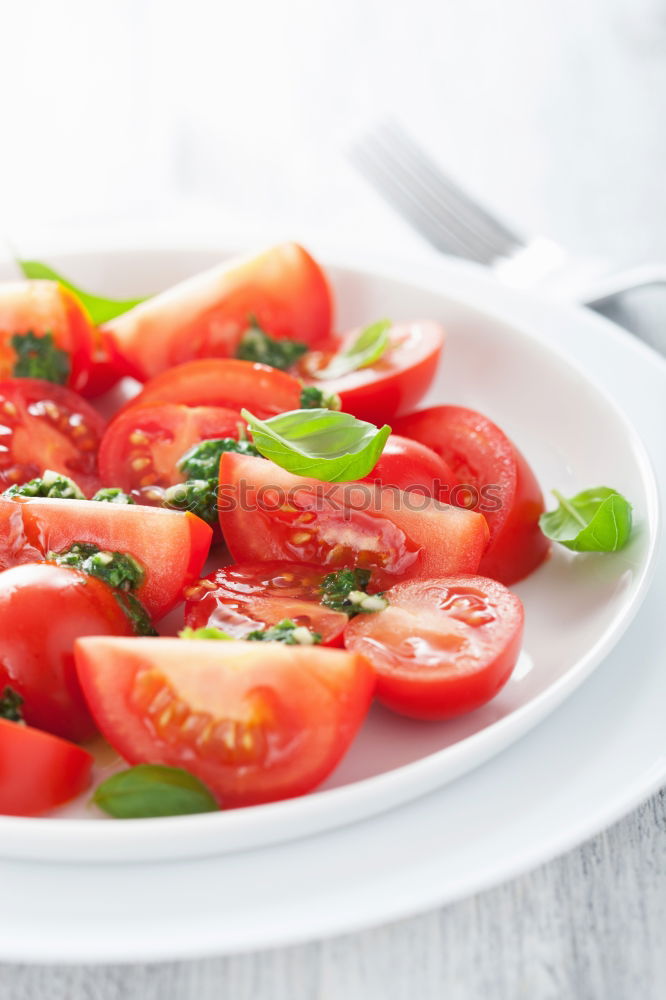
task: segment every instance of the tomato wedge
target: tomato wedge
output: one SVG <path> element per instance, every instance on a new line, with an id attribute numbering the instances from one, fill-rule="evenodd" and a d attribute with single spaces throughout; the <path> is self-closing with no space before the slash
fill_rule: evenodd
<path id="1" fill-rule="evenodd" d="M 377 674 L 377 697 L 383 704 L 399 713 L 422 719 L 446 719 L 475 709 L 494 697 L 509 678 L 520 653 L 523 627 L 523 608 L 519 599 L 496 581 L 481 577 L 460 575 L 436 579 L 400 582 L 384 594 L 389 603 L 385 610 L 374 614 L 356 616 L 346 627 L 344 639 L 346 648 L 363 655 L 371 662 Z"/>
<path id="2" fill-rule="evenodd" d="M 101 485 L 97 470 L 97 453 L 104 430 L 104 421 L 92 407 L 72 391 L 44 380 L 18 378 L 0 382 L 0 491 L 12 485 L 25 482 L 40 475 L 49 469 L 73 478 L 87 497 L 91 496 Z"/>
<path id="3" fill-rule="evenodd" d="M 11 721 L 0 719 L 0 814 L 18 816 L 34 816 L 51 810 L 81 794 L 90 784 L 93 758 L 87 751 L 55 736 Z"/>
<path id="4" fill-rule="evenodd" d="M 285 243 L 252 257 L 234 259 L 184 281 L 153 297 L 104 326 L 125 361 L 128 373 L 143 381 L 181 363 L 198 358 L 233 357 L 241 336 L 254 318 L 261 328 L 274 337 L 291 338 L 314 346 L 330 334 L 332 311 L 331 293 L 323 272 L 311 256 L 296 243 Z"/>
<path id="5" fill-rule="evenodd" d="M 539 528 L 539 518 L 544 509 L 543 497 L 538 483 L 526 460 L 506 435 L 489 419 L 476 411 L 456 406 L 437 406 L 412 414 L 397 421 L 394 428 L 398 433 L 422 443 L 443 457 L 460 481 L 460 487 L 451 493 L 450 501 L 482 512 L 487 519 L 491 539 L 479 567 L 479 573 L 509 585 L 522 579 L 539 566 L 548 555 L 550 544 Z"/>
<path id="6" fill-rule="evenodd" d="M 77 542 L 91 543 L 103 550 L 131 554 L 146 571 L 146 579 L 136 594 L 153 618 L 159 619 L 181 599 L 184 587 L 199 577 L 210 547 L 212 531 L 207 524 L 190 513 L 140 506 L 120 505 L 74 500 L 31 498 L 0 498 L 0 525 L 5 520 L 11 524 L 12 531 L 8 539 L 0 538 L 0 564 L 8 565 L 11 557 L 16 563 L 34 560 L 35 550 L 43 557 L 50 551 L 62 552 Z M 7 505 L 18 506 L 21 512 L 21 526 Z"/>
<path id="7" fill-rule="evenodd" d="M 139 394 L 128 402 L 123 411 L 155 403 L 182 404 L 195 407 L 208 406 L 221 407 L 239 410 L 246 406 L 254 415 L 263 419 L 300 406 L 301 382 L 287 373 L 261 364 L 232 359 L 193 361 L 176 367 L 150 380 Z"/>
<path id="8" fill-rule="evenodd" d="M 94 333 L 84 308 L 75 296 L 57 282 L 45 280 L 31 280 L 0 283 L 0 379 L 5 379 L 24 372 L 15 370 L 19 355 L 11 342 L 14 335 L 34 334 L 39 339 L 49 335 L 56 350 L 65 352 L 67 356 L 66 363 L 69 368 L 66 378 L 66 384 L 76 391 L 82 390 L 87 381 L 94 349 Z"/>
<path id="9" fill-rule="evenodd" d="M 342 410 L 362 419 L 379 425 L 389 422 L 398 414 L 405 413 L 417 405 L 429 388 L 436 373 L 445 338 L 444 328 L 433 322 L 415 322 L 393 326 L 390 332 L 390 347 L 375 364 L 333 379 L 318 379 L 314 373 L 324 367 L 336 352 L 348 349 L 357 339 L 362 330 L 356 328 L 328 345 L 326 350 L 310 353 L 304 356 L 297 366 L 297 371 L 307 385 L 314 385 L 329 393 L 336 393 L 341 397 Z"/>
<path id="10" fill-rule="evenodd" d="M 364 478 L 362 482 L 378 483 L 383 486 L 390 486 L 398 489 L 416 492 L 448 502 L 450 492 L 457 484 L 457 478 L 444 460 L 432 450 L 417 442 L 392 433 L 388 438 L 380 459 L 370 474 Z"/>
<path id="11" fill-rule="evenodd" d="M 302 562 L 333 568 L 357 566 L 380 570 L 392 577 L 420 577 L 443 573 L 475 571 L 487 543 L 488 531 L 483 515 L 449 506 L 424 496 L 360 483 L 332 484 L 293 475 L 263 459 L 225 452 L 220 463 L 219 522 L 230 553 L 239 562 L 281 560 Z"/>
<path id="12" fill-rule="evenodd" d="M 239 412 L 219 407 L 193 407 L 175 404 L 155 404 L 142 407 L 134 407 L 118 415 L 109 425 L 102 441 L 99 456 L 100 473 L 104 482 L 118 486 L 127 491 L 155 486 L 166 487 L 181 482 L 186 478 L 180 471 L 177 464 L 189 448 L 203 440 L 214 438 L 239 438 L 239 427 L 247 426 Z"/>
<path id="13" fill-rule="evenodd" d="M 242 639 L 251 631 L 273 626 L 286 618 L 321 635 L 323 645 L 341 645 L 341 637 L 348 620 L 347 614 L 329 609 L 321 603 L 321 584 L 328 571 L 319 567 L 287 562 L 265 562 L 227 566 L 218 570 L 189 587 L 186 592 L 185 623 L 192 628 L 216 627 L 235 638 Z"/>
<path id="14" fill-rule="evenodd" d="M 206 640 L 83 638 L 76 643 L 75 652 L 80 681 L 96 722 L 111 745 L 132 764 L 145 762 L 184 767 L 207 784 L 224 807 L 244 806 L 296 796 L 311 790 L 330 774 L 348 748 L 367 712 L 375 683 L 372 670 L 362 657 L 338 650 L 267 643 Z"/>
<path id="15" fill-rule="evenodd" d="M 45 563 L 32 563 L 6 570 L 0 576 L 0 693 L 8 686 L 23 698 L 22 713 L 28 724 L 76 742 L 82 742 L 93 737 L 96 730 L 79 686 L 74 665 L 73 645 L 76 638 L 85 635 L 106 635 L 129 636 L 134 634 L 130 622 L 106 584 L 77 570 Z M 51 623 L 48 629 L 43 628 L 45 620 Z"/>

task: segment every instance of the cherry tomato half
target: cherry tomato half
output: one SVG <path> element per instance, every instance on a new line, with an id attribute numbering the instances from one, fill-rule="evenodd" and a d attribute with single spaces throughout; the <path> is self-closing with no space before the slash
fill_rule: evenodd
<path id="1" fill-rule="evenodd" d="M 107 584 L 76 570 L 45 563 L 30 563 L 7 570 L 0 575 L 0 694 L 7 685 L 23 697 L 23 716 L 28 724 L 76 742 L 82 742 L 94 736 L 96 730 L 79 686 L 74 665 L 73 645 L 76 638 L 85 635 L 107 635 L 128 636 L 134 634 L 130 623 Z"/>
<path id="2" fill-rule="evenodd" d="M 14 335 L 23 335 L 31 333 L 40 338 L 50 333 L 55 349 L 66 352 L 70 369 L 65 383 L 74 391 L 81 391 L 87 382 L 94 349 L 94 333 L 84 308 L 74 294 L 64 288 L 57 282 L 45 280 L 31 280 L 0 283 L 0 379 L 6 379 L 16 374 L 17 353 L 11 342 Z"/>
<path id="3" fill-rule="evenodd" d="M 131 763 L 148 762 L 183 767 L 205 782 L 224 806 L 243 806 L 297 796 L 311 790 L 328 776 L 348 748 L 368 710 L 375 682 L 372 670 L 362 657 L 331 648 L 288 646 L 276 643 L 204 640 L 86 638 L 76 642 L 75 653 L 80 681 L 96 722 L 110 744 Z"/>
<path id="4" fill-rule="evenodd" d="M 462 484 L 449 496 L 451 502 L 483 512 L 491 532 L 489 544 L 479 566 L 479 572 L 508 585 L 519 581 L 540 565 L 549 552 L 550 544 L 539 528 L 539 518 L 545 509 L 540 487 L 526 460 L 500 428 L 479 412 L 457 406 L 438 406 L 421 411 L 396 421 L 395 428 L 398 433 L 421 442 L 442 456 Z"/>
<path id="5" fill-rule="evenodd" d="M 450 506 L 419 494 L 380 488 L 364 483 L 325 483 L 293 475 L 263 459 L 227 453 L 221 458 L 219 498 L 220 525 L 231 555 L 239 562 L 282 560 L 303 562 L 330 568 L 358 566 L 382 571 L 393 578 L 426 576 L 454 572 L 475 572 L 488 540 L 488 528 L 482 515 Z"/>
<path id="6" fill-rule="evenodd" d="M 386 706 L 402 714 L 423 719 L 446 719 L 475 709 L 494 697 L 509 678 L 519 655 L 523 628 L 523 608 L 520 600 L 495 581 L 483 577 L 463 575 L 399 583 L 384 593 L 389 607 L 374 614 L 360 615 L 350 621 L 344 635 L 345 647 L 367 657 L 377 673 L 377 697 Z"/>
<path id="7" fill-rule="evenodd" d="M 142 407 L 133 407 L 118 415 L 109 425 L 102 441 L 99 456 L 100 473 L 104 482 L 118 486 L 127 491 L 155 486 L 167 487 L 183 481 L 186 477 L 178 470 L 178 462 L 192 445 L 211 438 L 239 438 L 239 427 L 247 426 L 239 412 L 219 407 L 193 407 L 175 404 L 153 404 Z"/>
<path id="8" fill-rule="evenodd" d="M 276 625 L 285 618 L 322 635 L 322 645 L 341 645 L 341 637 L 348 620 L 347 614 L 330 610 L 321 603 L 321 584 L 328 571 L 319 567 L 287 562 L 266 562 L 228 566 L 216 571 L 186 590 L 185 623 L 192 628 L 215 627 L 240 640 L 252 631 Z"/>
<path id="9" fill-rule="evenodd" d="M 126 553 L 134 557 L 146 571 L 145 581 L 135 594 L 153 618 L 159 619 L 181 599 L 183 588 L 199 577 L 210 546 L 213 531 L 207 524 L 190 513 L 136 505 L 121 505 L 75 500 L 31 498 L 0 498 L 0 525 L 4 522 L 10 524 L 11 532 L 7 539 L 0 537 L 0 565 L 8 566 L 13 559 L 14 564 L 34 561 L 36 550 L 43 558 L 50 551 L 61 552 L 71 547 L 75 542 L 95 544 L 102 550 Z M 22 525 L 12 514 L 12 507 L 20 507 Z"/>
<path id="10" fill-rule="evenodd" d="M 93 759 L 88 752 L 73 744 L 45 732 L 0 718 L 0 814 L 19 816 L 34 816 L 51 810 L 81 794 L 90 784 Z"/>
<path id="11" fill-rule="evenodd" d="M 210 406 L 227 408 L 239 411 L 244 406 L 262 420 L 288 410 L 298 409 L 300 405 L 301 383 L 291 375 L 264 365 L 233 359 L 210 359 L 190 362 L 176 367 L 150 380 L 139 394 L 128 402 L 122 412 L 154 403 L 182 404 L 195 407 Z"/>
<path id="12" fill-rule="evenodd" d="M 97 453 L 104 430 L 104 422 L 97 412 L 79 396 L 70 390 L 43 380 L 20 378 L 0 382 L 0 490 L 36 477 L 49 469 L 74 479 L 86 496 L 91 496 L 101 485 L 97 469 Z"/>
<path id="13" fill-rule="evenodd" d="M 303 248 L 293 243 L 285 243 L 252 257 L 232 260 L 186 280 L 155 296 L 105 325 L 127 367 L 127 373 L 143 381 L 179 364 L 198 358 L 233 357 L 241 336 L 254 318 L 261 328 L 274 337 L 294 339 L 312 345 L 319 343 L 330 334 L 332 310 L 331 292 L 322 270 Z"/>
<path id="14" fill-rule="evenodd" d="M 326 365 L 335 352 L 347 350 L 358 338 L 361 329 L 353 330 L 329 345 L 327 350 L 306 354 L 297 365 L 297 371 L 307 385 L 314 385 L 329 393 L 337 393 L 340 397 L 343 411 L 350 413 L 361 419 L 380 425 L 391 421 L 398 414 L 405 413 L 417 405 L 429 388 L 435 375 L 445 339 L 445 332 L 439 324 L 432 322 L 415 322 L 393 326 L 390 332 L 390 347 L 375 364 L 333 379 L 317 379 L 313 373 Z"/>

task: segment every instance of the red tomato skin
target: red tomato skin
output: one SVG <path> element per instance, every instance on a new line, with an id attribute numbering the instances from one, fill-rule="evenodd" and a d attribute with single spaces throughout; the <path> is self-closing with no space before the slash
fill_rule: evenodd
<path id="1" fill-rule="evenodd" d="M 327 777 L 345 753 L 368 712 L 375 684 L 374 672 L 362 657 L 339 650 L 253 642 L 173 639 L 120 639 L 92 638 L 77 641 L 75 655 L 80 681 L 98 726 L 111 745 L 131 764 L 147 762 L 184 767 L 206 783 L 224 807 L 248 806 L 301 795 L 313 789 Z M 236 719 L 233 734 L 250 736 L 250 744 L 194 743 L 182 727 L 207 726 L 210 721 L 214 727 Z M 163 704 L 176 697 L 180 722 L 169 719 L 162 727 L 150 704 L 153 684 Z"/>
<path id="2" fill-rule="evenodd" d="M 5 379 L 12 376 L 15 357 L 9 342 L 13 334 L 31 332 L 38 336 L 51 332 L 56 347 L 66 351 L 70 356 L 71 370 L 66 385 L 75 391 L 79 391 L 85 386 L 92 361 L 94 342 L 94 333 L 84 308 L 74 294 L 56 282 L 39 279 L 0 283 L 0 378 Z"/>
<path id="3" fill-rule="evenodd" d="M 124 361 L 118 357 L 115 346 L 106 332 L 96 327 L 94 331 L 95 339 L 95 347 L 90 370 L 85 384 L 80 393 L 87 398 L 96 398 L 112 389 L 124 375 Z"/>
<path id="4" fill-rule="evenodd" d="M 189 513 L 139 506 L 105 504 L 74 500 L 31 498 L 0 498 L 0 524 L 9 523 L 12 532 L 7 541 L 0 536 L 0 565 L 15 565 L 20 562 L 34 561 L 36 551 L 43 559 L 49 551 L 62 552 L 76 542 L 85 542 L 98 545 L 101 549 L 124 552 L 134 556 L 146 570 L 146 579 L 136 594 L 154 620 L 158 620 L 181 600 L 183 588 L 199 577 L 210 547 L 213 531 L 205 522 Z M 7 505 L 14 505 L 20 508 L 22 520 L 20 524 Z"/>
<path id="5" fill-rule="evenodd" d="M 482 489 L 492 486 L 493 494 L 486 502 L 480 495 L 473 509 L 482 510 L 482 504 L 500 504 L 498 509 L 484 511 L 490 530 L 490 542 L 479 566 L 479 573 L 509 585 L 518 582 L 537 568 L 549 554 L 550 544 L 539 528 L 539 518 L 545 509 L 541 489 L 526 460 L 506 435 L 484 415 L 464 407 L 452 406 L 437 406 L 415 413 L 396 421 L 396 432 L 421 442 L 442 456 L 449 464 L 462 483 Z M 451 501 L 456 502 L 452 493 Z"/>
<path id="6" fill-rule="evenodd" d="M 379 488 L 360 483 L 325 483 L 293 475 L 263 459 L 227 453 L 221 458 L 219 498 L 220 526 L 229 550 L 236 562 L 297 561 L 325 566 L 329 570 L 358 565 L 379 571 L 392 579 L 456 572 L 475 572 L 487 543 L 488 531 L 484 516 L 465 510 L 466 517 L 460 519 L 461 509 L 391 488 Z"/>
<path id="7" fill-rule="evenodd" d="M 0 579 L 0 693 L 7 685 L 23 697 L 23 715 L 28 724 L 74 742 L 84 742 L 95 735 L 96 730 L 79 686 L 74 664 L 73 645 L 76 638 L 85 635 L 107 635 L 128 636 L 133 634 L 129 621 L 117 603 L 110 588 L 100 581 L 73 569 L 45 563 L 21 565 L 3 572 Z M 48 630 L 44 628 L 45 620 L 49 622 Z"/>
<path id="8" fill-rule="evenodd" d="M 50 811 L 81 794 L 90 784 L 93 758 L 87 751 L 73 744 L 47 733 L 0 718 L 0 814 L 15 816 L 34 816 Z"/>
<path id="9" fill-rule="evenodd" d="M 407 413 L 417 405 L 430 387 L 437 371 L 445 340 L 445 332 L 439 324 L 431 322 L 416 322 L 393 326 L 391 338 L 396 347 L 391 348 L 375 364 L 336 379 L 324 380 L 313 378 L 310 374 L 313 358 L 306 355 L 297 368 L 306 383 L 340 395 L 341 409 L 361 419 L 379 425 L 392 422 L 396 415 Z M 355 329 L 333 343 L 329 342 L 330 352 L 343 349 L 356 340 L 361 329 Z"/>
<path id="10" fill-rule="evenodd" d="M 457 485 L 457 479 L 445 461 L 431 449 L 417 442 L 392 433 L 388 439 L 381 457 L 372 472 L 361 481 L 418 492 L 446 502 L 452 488 Z"/>
<path id="11" fill-rule="evenodd" d="M 105 482 L 129 491 L 152 486 L 167 487 L 182 482 L 186 478 L 177 467 L 177 463 L 191 446 L 204 440 L 229 437 L 239 439 L 239 427 L 245 427 L 246 423 L 238 411 L 217 407 L 192 407 L 176 404 L 155 404 L 133 407 L 117 415 L 108 426 L 100 446 L 99 459 L 100 475 Z M 137 460 L 141 462 L 150 461 L 149 465 L 135 472 L 133 465 Z M 146 439 L 143 444 L 132 440 L 138 434 Z"/>
<path id="12" fill-rule="evenodd" d="M 264 562 L 245 564 L 234 564 L 217 570 L 188 588 L 186 592 L 185 625 L 194 629 L 213 626 L 240 640 L 251 631 L 273 626 L 286 619 L 295 621 L 297 625 L 304 625 L 322 636 L 322 645 L 341 647 L 343 632 L 348 620 L 347 614 L 330 610 L 322 605 L 319 589 L 327 571 L 319 567 L 287 562 Z"/>
<path id="13" fill-rule="evenodd" d="M 285 243 L 254 256 L 225 262 L 155 296 L 102 327 L 113 340 L 126 365 L 126 373 L 144 381 L 172 367 L 197 358 L 233 357 L 242 334 L 253 316 L 263 330 L 275 337 L 295 339 L 314 346 L 329 336 L 332 317 L 332 296 L 326 277 L 312 257 L 298 244 Z"/>
<path id="14" fill-rule="evenodd" d="M 169 403 L 193 406 L 213 406 L 239 410 L 245 406 L 256 416 L 263 419 L 300 407 L 301 382 L 291 375 L 265 365 L 234 359 L 203 359 L 182 364 L 151 379 L 137 396 L 129 400 L 121 412 L 155 403 Z"/>
<path id="15" fill-rule="evenodd" d="M 0 422 L 11 430 L 11 435 L 4 434 L 0 439 L 0 492 L 10 486 L 42 475 L 45 470 L 49 469 L 73 478 L 87 497 L 91 496 L 102 486 L 98 475 L 96 455 L 105 427 L 104 420 L 85 400 L 71 390 L 43 380 L 23 378 L 13 378 L 0 382 Z M 56 406 L 54 418 L 44 411 L 38 416 L 28 411 L 37 407 Z M 88 429 L 88 434 L 82 434 L 73 422 Z"/>
<path id="16" fill-rule="evenodd" d="M 494 697 L 508 681 L 520 654 L 524 624 L 524 611 L 521 601 L 496 581 L 484 577 L 459 575 L 435 580 L 401 582 L 384 593 L 389 603 L 387 610 L 373 615 L 360 615 L 350 621 L 345 631 L 345 647 L 366 656 L 377 673 L 376 698 L 387 708 L 412 718 L 434 721 L 450 719 L 477 709 Z M 460 587 L 487 595 L 491 608 L 497 611 L 500 634 L 489 638 L 479 636 L 479 646 L 490 646 L 480 664 L 463 660 L 456 661 L 456 654 L 445 648 L 444 657 L 450 661 L 439 666 L 433 662 L 419 666 L 418 659 L 407 660 L 390 641 L 390 626 L 384 624 L 402 608 L 409 616 L 409 637 L 427 637 L 429 628 L 437 628 L 426 614 L 433 611 L 429 592 Z M 405 629 L 398 632 L 398 638 L 404 642 Z M 488 625 L 480 625 L 478 630 L 486 629 Z"/>

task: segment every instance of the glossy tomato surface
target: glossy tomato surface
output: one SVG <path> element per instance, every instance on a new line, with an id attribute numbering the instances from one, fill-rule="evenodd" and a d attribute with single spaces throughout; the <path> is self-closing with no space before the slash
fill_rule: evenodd
<path id="1" fill-rule="evenodd" d="M 508 679 L 519 656 L 523 629 L 523 609 L 520 600 L 497 582 L 483 577 L 463 575 L 436 579 L 401 582 L 384 593 L 389 606 L 379 613 L 358 616 L 350 621 L 344 635 L 346 648 L 362 654 L 371 662 L 377 674 L 377 697 L 386 706 L 402 714 L 423 719 L 447 719 L 478 708 L 497 694 Z"/>
<path id="2" fill-rule="evenodd" d="M 348 620 L 347 614 L 330 610 L 321 603 L 321 584 L 328 571 L 320 567 L 288 562 L 263 562 L 247 564 L 236 564 L 222 568 L 188 588 L 185 615 L 185 624 L 195 629 L 211 625 L 241 640 L 251 631 L 276 625 L 280 621 L 287 619 L 320 634 L 324 645 L 341 645 L 341 637 Z"/>
<path id="3" fill-rule="evenodd" d="M 392 433 L 388 438 L 381 457 L 373 470 L 363 481 L 415 492 L 448 502 L 450 492 L 457 484 L 457 479 L 447 463 L 436 453 L 418 442 Z"/>
<path id="4" fill-rule="evenodd" d="M 464 407 L 452 406 L 437 406 L 415 413 L 396 422 L 395 428 L 398 433 L 421 442 L 442 456 L 462 484 L 451 495 L 450 501 L 482 512 L 487 519 L 491 540 L 479 566 L 479 572 L 507 584 L 515 583 L 537 568 L 548 555 L 550 544 L 539 528 L 539 518 L 544 509 L 542 491 L 526 460 L 499 427 L 482 414 Z"/>
<path id="5" fill-rule="evenodd" d="M 97 412 L 79 396 L 70 390 L 42 380 L 19 378 L 0 381 L 0 491 L 39 476 L 47 469 L 60 473 L 74 479 L 86 496 L 90 496 L 101 486 L 97 466 L 97 455 L 105 424 Z"/>
<path id="6" fill-rule="evenodd" d="M 19 816 L 34 816 L 56 808 L 82 793 L 90 784 L 93 759 L 88 752 L 73 744 L 45 732 L 0 718 L 0 814 Z"/>
<path id="7" fill-rule="evenodd" d="M 74 663 L 73 645 L 76 638 L 86 635 L 105 635 L 128 636 L 134 634 L 129 622 L 108 585 L 79 571 L 46 563 L 16 566 L 0 574 L 0 694 L 7 685 L 24 698 L 23 715 L 28 724 L 76 742 L 82 742 L 93 737 L 96 731 L 78 683 Z"/>
<path id="8" fill-rule="evenodd" d="M 178 366 L 150 380 L 139 394 L 128 402 L 124 411 L 151 403 L 166 403 L 183 404 L 194 407 L 212 406 L 239 410 L 244 406 L 259 418 L 267 418 L 288 410 L 298 409 L 300 405 L 301 383 L 293 376 L 265 365 L 233 359 L 219 360 L 194 361 Z"/>
<path id="9" fill-rule="evenodd" d="M 0 497 L 0 525 L 5 523 L 11 528 L 6 538 L 0 537 L 0 565 L 7 566 L 34 560 L 36 551 L 43 558 L 49 551 L 62 552 L 77 542 L 94 544 L 103 550 L 129 554 L 139 562 L 147 575 L 136 595 L 154 619 L 159 619 L 181 599 L 184 587 L 199 577 L 210 547 L 212 529 L 203 521 L 189 513 L 149 507 L 59 499 L 24 498 L 6 499 Z M 13 508 L 19 508 L 21 516 L 20 522 Z"/>
<path id="10" fill-rule="evenodd" d="M 54 346 L 68 355 L 70 369 L 66 384 L 75 391 L 81 391 L 87 383 L 94 349 L 94 332 L 83 307 L 75 296 L 56 282 L 44 280 L 31 280 L 12 282 L 0 282 L 0 379 L 7 379 L 14 375 L 17 356 L 11 341 L 14 335 L 31 333 L 40 338 L 49 333 L 52 337 Z"/>
<path id="11" fill-rule="evenodd" d="M 181 363 L 200 358 L 233 357 L 242 334 L 254 321 L 273 337 L 294 339 L 314 346 L 330 334 L 333 303 L 328 283 L 320 267 L 302 247 L 293 243 L 284 243 L 252 257 L 232 260 L 186 280 L 155 296 L 104 326 L 125 361 L 128 373 L 143 381 Z"/>
<path id="12" fill-rule="evenodd" d="M 361 419 L 380 425 L 391 421 L 398 414 L 407 412 L 418 404 L 429 388 L 435 375 L 445 339 L 444 329 L 435 322 L 415 322 L 393 326 L 390 332 L 390 347 L 375 364 L 333 379 L 319 379 L 313 374 L 329 363 L 335 351 L 345 351 L 355 342 L 362 330 L 356 329 L 330 343 L 326 351 L 306 354 L 296 369 L 307 384 L 314 385 L 329 393 L 337 393 L 340 397 L 343 411 L 351 413 Z"/>
<path id="13" fill-rule="evenodd" d="M 344 484 L 326 483 L 295 476 L 262 459 L 226 453 L 221 458 L 219 499 L 220 525 L 228 548 L 237 562 L 280 560 L 305 562 L 332 569 L 356 566 L 378 570 L 392 577 L 415 577 L 454 572 L 475 572 L 487 542 L 488 528 L 482 515 L 443 504 L 428 497 L 361 483 Z"/>
<path id="14" fill-rule="evenodd" d="M 328 776 L 348 748 L 368 710 L 375 682 L 372 670 L 362 657 L 331 648 L 290 646 L 272 643 L 209 640 L 88 638 L 76 642 L 76 657 L 79 677 L 96 722 L 112 746 L 131 763 L 149 762 L 186 768 L 207 784 L 224 807 L 243 806 L 297 796 L 309 791 Z"/>
<path id="15" fill-rule="evenodd" d="M 246 423 L 237 411 L 211 406 L 194 407 L 176 404 L 155 404 L 129 409 L 119 415 L 109 424 L 101 444 L 99 456 L 100 475 L 105 483 L 120 487 L 127 492 L 153 486 L 166 487 L 183 481 L 187 477 L 178 469 L 178 463 L 193 445 L 211 438 L 239 438 L 239 427 L 245 427 Z"/>

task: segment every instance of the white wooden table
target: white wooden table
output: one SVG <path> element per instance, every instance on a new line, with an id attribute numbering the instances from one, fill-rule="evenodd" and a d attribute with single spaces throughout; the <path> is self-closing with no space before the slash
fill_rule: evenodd
<path id="1" fill-rule="evenodd" d="M 34 228 L 57 233 L 82 224 L 194 220 L 219 225 L 221 243 L 229 231 L 265 229 L 295 237 L 312 232 L 341 246 L 421 254 L 423 246 L 355 176 L 340 150 L 356 130 L 387 110 L 401 116 L 452 171 L 505 216 L 528 231 L 548 233 L 576 252 L 598 254 L 621 263 L 666 257 L 666 128 L 666 17 L 662 0 L 344 0 L 322 5 L 308 0 L 233 3 L 210 0 L 122 0 L 102 5 L 83 0 L 1 2 L 4 43 L 0 79 L 4 100 L 0 190 L 0 224 L 21 249 Z M 268 953 L 165 966 L 55 969 L 0 966 L 0 1000 L 336 1000 L 477 1000 L 563 1000 L 655 1000 L 666 996 L 666 797 L 664 793 L 588 844 L 512 883 L 436 912 L 350 937 Z M 666 301 L 652 296 L 647 326 L 656 338 L 666 329 Z"/>

